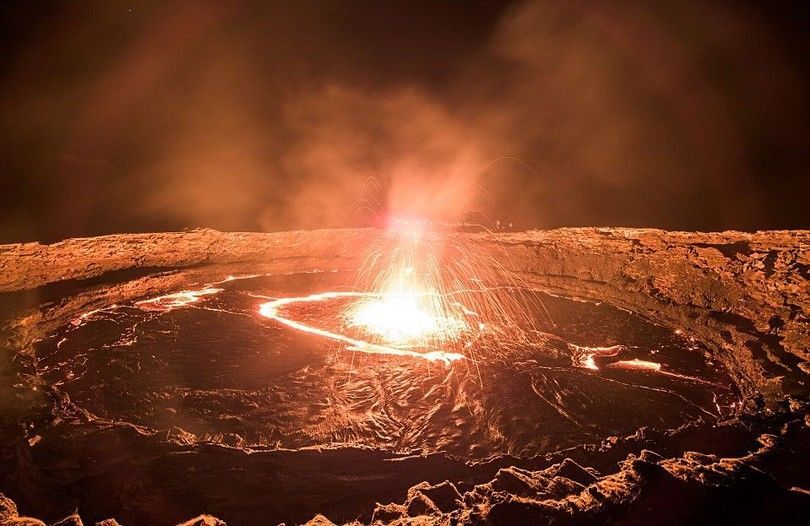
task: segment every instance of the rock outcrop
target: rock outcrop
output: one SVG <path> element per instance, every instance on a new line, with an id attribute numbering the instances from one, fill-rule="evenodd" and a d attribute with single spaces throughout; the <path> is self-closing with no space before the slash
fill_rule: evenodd
<path id="1" fill-rule="evenodd" d="M 760 447 L 750 454 L 735 458 L 721 458 L 715 455 L 689 452 L 678 458 L 664 459 L 655 452 L 644 450 L 621 461 L 617 472 L 602 477 L 568 459 L 543 470 L 531 471 L 514 468 L 502 468 L 493 480 L 465 492 L 451 509 L 443 508 L 445 489 L 435 501 L 431 496 L 437 488 L 448 486 L 448 482 L 433 486 L 424 483 L 412 488 L 404 504 L 377 505 L 372 519 L 373 524 L 417 524 L 427 526 L 458 524 L 512 525 L 517 524 L 684 524 L 705 523 L 786 524 L 807 513 L 810 508 L 810 492 L 803 488 L 785 488 L 766 473 L 775 469 L 781 455 L 799 454 L 798 462 L 805 466 L 810 464 L 807 454 L 810 431 L 803 422 L 795 421 L 784 427 L 779 436 L 764 435 L 759 438 Z M 802 435 L 803 450 L 795 451 L 785 444 L 796 444 L 797 435 Z"/>

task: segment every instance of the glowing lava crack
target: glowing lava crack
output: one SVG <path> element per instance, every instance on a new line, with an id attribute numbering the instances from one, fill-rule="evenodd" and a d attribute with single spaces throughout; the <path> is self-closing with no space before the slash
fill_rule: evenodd
<path id="1" fill-rule="evenodd" d="M 399 295 L 395 296 L 356 292 L 324 292 L 301 297 L 282 298 L 267 302 L 260 306 L 259 313 L 263 316 L 277 321 L 294 329 L 344 343 L 347 349 L 372 354 L 385 354 L 419 358 L 434 362 L 441 362 L 447 365 L 454 361 L 464 359 L 465 355 L 440 350 L 421 352 L 414 349 L 416 341 L 428 339 L 437 334 L 456 336 L 467 326 L 462 320 L 450 317 L 432 316 L 419 308 L 416 295 Z M 308 325 L 285 316 L 281 313 L 283 307 L 304 302 L 320 302 L 340 298 L 358 298 L 358 304 L 349 320 L 350 325 L 362 327 L 367 331 L 383 337 L 387 344 L 374 343 Z"/>

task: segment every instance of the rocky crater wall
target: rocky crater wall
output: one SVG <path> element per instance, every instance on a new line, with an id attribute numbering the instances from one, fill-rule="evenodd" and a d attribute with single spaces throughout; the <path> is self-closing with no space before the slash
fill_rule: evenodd
<path id="1" fill-rule="evenodd" d="M 699 233 L 617 228 L 582 228 L 510 233 L 448 234 L 491 254 L 508 271 L 519 275 L 524 282 L 552 293 L 611 303 L 683 332 L 710 345 L 755 405 L 771 404 L 788 397 L 805 397 L 808 393 L 810 355 L 810 231 L 792 231 Z M 210 265 L 255 262 L 266 266 L 300 270 L 336 268 L 351 269 L 360 265 L 366 248 L 384 233 L 371 229 L 343 229 L 261 233 L 226 233 L 204 229 L 177 233 L 125 234 L 68 240 L 49 245 L 33 243 L 0 245 L 0 292 L 21 291 L 68 280 L 85 280 L 128 269 L 172 269 Z"/>

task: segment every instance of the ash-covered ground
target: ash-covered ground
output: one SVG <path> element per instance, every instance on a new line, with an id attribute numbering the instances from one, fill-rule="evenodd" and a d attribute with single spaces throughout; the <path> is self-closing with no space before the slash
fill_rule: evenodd
<path id="1" fill-rule="evenodd" d="M 772 332 L 759 333 L 731 315 L 679 317 L 682 323 L 656 324 L 679 306 L 663 302 L 669 282 L 675 291 L 700 282 L 671 280 L 677 269 L 661 268 L 653 289 L 659 303 L 642 304 L 644 316 L 600 303 L 538 292 L 519 291 L 535 322 L 523 340 L 476 339 L 466 358 L 447 365 L 418 358 L 351 352 L 336 342 L 298 331 L 258 313 L 268 299 L 351 288 L 353 273 L 325 272 L 291 274 L 244 263 L 170 272 L 145 268 L 2 295 L 4 353 L 0 362 L 0 493 L 0 524 L 28 515 L 53 523 L 77 511 L 86 525 L 113 517 L 121 524 L 176 524 L 205 512 L 235 525 L 345 522 L 414 524 L 663 523 L 735 521 L 754 524 L 790 521 L 810 511 L 810 437 L 802 366 L 787 345 L 801 340 L 802 291 L 783 278 L 787 297 L 799 311 L 785 321 L 794 332 L 783 331 L 774 316 L 765 320 Z M 291 305 L 286 315 L 310 326 L 345 332 L 343 300 Z M 784 394 L 760 395 L 744 380 L 757 362 L 766 370 L 785 369 Z M 704 341 L 713 330 L 737 354 L 736 341 L 745 336 L 739 367 L 732 371 L 716 340 Z M 690 301 L 723 300 L 727 289 L 706 287 L 707 295 Z M 785 254 L 781 252 L 766 275 L 779 277 Z M 751 382 L 764 392 L 775 380 L 752 376 Z M 593 281 L 567 288 L 584 293 Z M 752 286 L 752 292 L 782 290 Z"/>

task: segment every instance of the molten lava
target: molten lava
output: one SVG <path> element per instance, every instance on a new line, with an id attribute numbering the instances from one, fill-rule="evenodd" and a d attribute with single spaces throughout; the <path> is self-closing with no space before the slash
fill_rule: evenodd
<path id="1" fill-rule="evenodd" d="M 413 257 L 409 253 L 404 262 L 395 259 L 393 265 L 384 271 L 377 279 L 377 292 L 358 301 L 348 312 L 348 325 L 359 328 L 369 334 L 387 343 L 402 346 L 424 346 L 431 343 L 441 345 L 457 339 L 468 327 L 464 319 L 451 312 L 448 298 L 435 290 L 430 284 L 432 276 L 416 272 L 412 262 Z"/>
<path id="2" fill-rule="evenodd" d="M 327 301 L 339 298 L 358 298 L 358 301 L 365 305 L 372 305 L 366 302 L 371 295 L 366 293 L 346 292 L 327 292 L 301 297 L 283 298 L 267 302 L 261 305 L 259 311 L 262 316 L 275 320 L 294 329 L 344 343 L 349 350 L 373 354 L 383 354 L 414 357 L 447 364 L 465 358 L 462 354 L 440 350 L 424 352 L 416 351 L 406 345 L 398 346 L 396 341 L 388 345 L 375 343 L 352 337 L 336 332 L 312 326 L 300 321 L 287 317 L 283 311 L 283 307 L 305 302 Z M 395 323 L 389 320 L 386 324 Z"/>
<path id="3" fill-rule="evenodd" d="M 365 302 L 358 308 L 351 319 L 352 323 L 378 335 L 389 341 L 404 341 L 421 337 L 436 330 L 437 322 L 435 318 L 427 314 L 419 307 L 416 297 L 400 295 L 396 295 L 382 299 Z"/>

